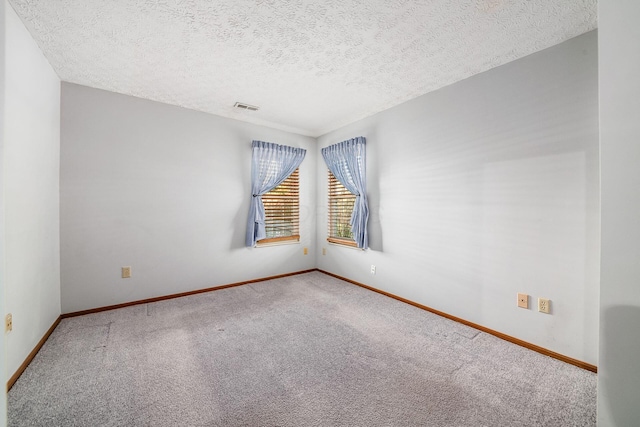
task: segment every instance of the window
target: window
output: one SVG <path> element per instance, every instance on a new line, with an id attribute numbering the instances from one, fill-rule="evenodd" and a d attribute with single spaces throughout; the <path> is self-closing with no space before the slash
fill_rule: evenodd
<path id="1" fill-rule="evenodd" d="M 250 247 L 256 246 L 257 242 L 266 240 L 270 242 L 284 240 L 299 240 L 298 224 L 299 220 L 298 181 L 298 168 L 306 155 L 306 150 L 257 140 L 252 140 L 251 195 L 245 240 L 245 246 Z M 267 202 L 270 218 L 266 216 L 265 202 L 265 198 Z M 266 226 L 269 222 L 271 235 L 267 235 Z M 291 174 L 296 174 L 292 179 Z"/>
<path id="2" fill-rule="evenodd" d="M 328 207 L 329 205 L 328 214 L 329 219 L 328 230 L 328 242 L 335 243 L 356 247 L 357 245 L 353 237 L 350 222 L 356 198 L 356 196 L 347 190 L 328 169 Z"/>
<path id="3" fill-rule="evenodd" d="M 299 169 L 296 169 L 288 178 L 275 188 L 262 196 L 262 201 L 264 205 L 265 215 L 265 226 L 266 238 L 259 241 L 258 244 L 270 243 L 284 241 L 299 241 Z"/>
<path id="4" fill-rule="evenodd" d="M 364 250 L 368 249 L 368 236 L 367 227 L 369 212 L 366 190 L 366 139 L 362 137 L 357 137 L 321 149 L 321 153 L 329 170 L 334 175 L 329 175 L 329 241 L 340 240 L 335 243 L 351 245 Z M 345 230 L 348 223 L 350 234 Z"/>

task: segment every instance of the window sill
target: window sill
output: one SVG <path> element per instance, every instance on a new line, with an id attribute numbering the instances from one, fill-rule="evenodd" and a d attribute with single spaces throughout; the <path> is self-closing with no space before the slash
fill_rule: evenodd
<path id="1" fill-rule="evenodd" d="M 274 246 L 287 245 L 296 244 L 300 244 L 300 236 L 292 236 L 290 237 L 274 238 L 268 239 L 264 239 L 256 243 L 255 248 L 260 248 Z"/>
<path id="2" fill-rule="evenodd" d="M 358 250 L 364 250 L 362 249 L 357 247 L 357 245 L 355 241 L 350 240 L 346 240 L 334 238 L 327 238 L 327 242 L 332 245 Z"/>

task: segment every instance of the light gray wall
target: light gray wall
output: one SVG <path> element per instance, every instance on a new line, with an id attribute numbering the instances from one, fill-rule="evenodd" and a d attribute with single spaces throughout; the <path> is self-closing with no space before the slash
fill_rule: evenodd
<path id="1" fill-rule="evenodd" d="M 4 150 L 3 167 L 4 189 L 5 253 L 4 272 L 6 301 L 4 309 L 13 315 L 13 331 L 4 338 L 7 349 L 6 380 L 15 372 L 60 314 L 59 211 L 60 91 L 60 81 L 33 39 L 11 7 L 6 5 L 5 75 Z"/>
<path id="2" fill-rule="evenodd" d="M 315 260 L 312 244 L 315 238 L 315 218 L 314 214 L 316 165 L 315 139 L 163 104 L 67 83 L 62 84 L 61 193 L 61 240 L 62 312 L 71 312 L 314 268 Z M 244 248 L 244 240 L 250 195 L 251 139 L 307 148 L 307 155 L 300 168 L 301 204 L 301 243 L 261 248 Z M 132 279 L 120 279 L 121 266 L 132 266 Z M 310 247 L 309 255 L 303 255 L 303 247 Z"/>
<path id="3" fill-rule="evenodd" d="M 640 58 L 638 47 L 640 40 L 640 5 L 637 1 L 601 0 L 599 4 L 599 46 L 600 124 L 602 204 L 602 239 L 600 313 L 600 360 L 598 390 L 598 411 L 599 425 L 603 427 L 639 425 L 640 421 Z"/>
<path id="4" fill-rule="evenodd" d="M 318 155 L 318 254 L 326 247 L 327 256 L 318 255 L 318 267 L 589 363 L 598 363 L 599 217 L 597 57 L 597 34 L 591 32 L 556 46 L 428 94 L 318 138 L 318 148 L 360 135 L 367 137 L 367 167 L 370 208 L 370 250 L 362 251 L 326 244 L 326 167 Z M 534 306 L 537 296 L 551 299 L 552 315 L 538 313 Z M 533 299 L 530 310 L 516 308 L 516 292 L 528 293 Z M 378 266 L 376 275 L 370 275 L 370 264 Z"/>
<path id="5" fill-rule="evenodd" d="M 5 120 L 5 56 L 6 31 L 5 14 L 6 0 L 1 0 L 0 3 L 0 36 L 0 164 L 3 164 L 4 160 Z M 0 312 L 3 320 L 6 312 L 5 302 L 6 298 L 4 282 L 5 261 L 4 248 L 5 244 L 4 227 L 4 220 L 0 220 Z M 7 418 L 6 403 L 6 389 L 3 382 L 0 385 L 0 427 L 6 426 Z M 4 380 L 7 369 L 5 359 L 5 333 L 0 333 L 0 371 Z M 4 173 L 0 173 L 0 212 L 2 212 L 2 218 L 4 218 Z"/>

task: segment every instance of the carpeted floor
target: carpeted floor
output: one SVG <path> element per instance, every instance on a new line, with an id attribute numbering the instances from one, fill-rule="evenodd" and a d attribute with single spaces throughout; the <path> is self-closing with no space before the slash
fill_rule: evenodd
<path id="1" fill-rule="evenodd" d="M 318 272 L 63 320 L 8 395 L 9 426 L 490 426 L 596 426 L 596 378 L 594 374 Z"/>

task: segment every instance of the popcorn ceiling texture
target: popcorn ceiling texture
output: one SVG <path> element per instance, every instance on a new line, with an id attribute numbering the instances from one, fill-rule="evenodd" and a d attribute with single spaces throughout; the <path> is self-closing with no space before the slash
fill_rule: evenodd
<path id="1" fill-rule="evenodd" d="M 312 136 L 317 136 L 439 88 L 556 44 L 596 28 L 597 0 L 487 0 L 465 1 L 437 0 L 325 0 L 321 2 L 306 0 L 143 0 L 9 0 L 62 80 L 175 105 Z M 260 106 L 256 113 L 232 108 L 236 100 Z"/>

